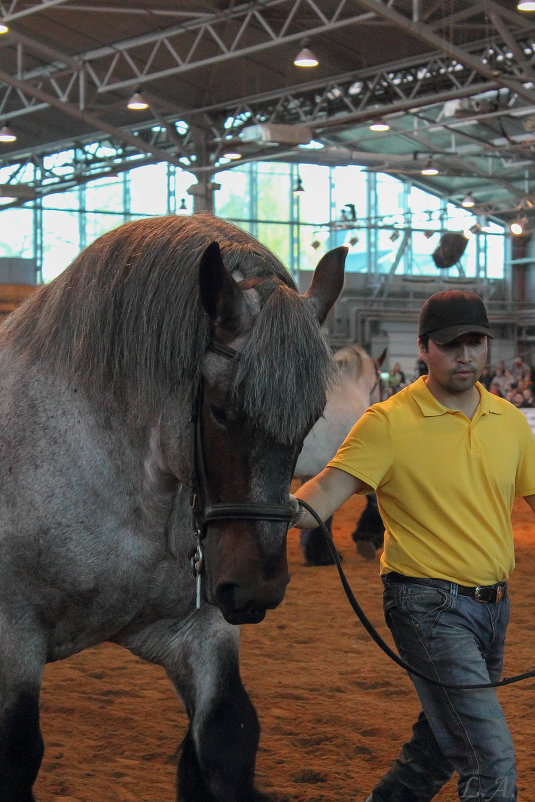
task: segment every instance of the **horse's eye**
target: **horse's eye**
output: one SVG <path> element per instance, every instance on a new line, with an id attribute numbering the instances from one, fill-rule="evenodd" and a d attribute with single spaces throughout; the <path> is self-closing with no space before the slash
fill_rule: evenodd
<path id="1" fill-rule="evenodd" d="M 226 413 L 224 409 L 213 405 L 211 405 L 210 410 L 213 417 L 217 423 L 223 426 L 227 426 L 227 417 Z"/>

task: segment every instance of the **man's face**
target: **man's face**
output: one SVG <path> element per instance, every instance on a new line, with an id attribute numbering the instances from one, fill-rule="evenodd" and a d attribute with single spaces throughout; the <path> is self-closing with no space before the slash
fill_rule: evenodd
<path id="1" fill-rule="evenodd" d="M 427 363 L 430 378 L 438 384 L 441 388 L 450 393 L 460 393 L 470 389 L 480 376 L 487 360 L 488 342 L 486 336 L 474 333 L 470 333 L 461 336 L 446 345 L 440 345 L 429 340 L 427 350 L 419 342 L 420 356 Z"/>

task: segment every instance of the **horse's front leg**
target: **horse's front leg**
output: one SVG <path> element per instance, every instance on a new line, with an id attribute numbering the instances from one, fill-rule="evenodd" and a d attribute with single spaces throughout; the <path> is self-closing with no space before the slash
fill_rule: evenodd
<path id="1" fill-rule="evenodd" d="M 226 623 L 217 609 L 206 607 L 195 613 L 187 622 L 161 622 L 119 641 L 140 657 L 163 666 L 182 699 L 191 723 L 183 742 L 177 776 L 177 802 L 261 802 L 270 798 L 256 791 L 254 784 L 255 763 L 259 737 L 259 726 L 256 712 L 243 686 L 239 672 L 239 629 Z"/>
<path id="2" fill-rule="evenodd" d="M 41 641 L 15 612 L 2 609 L 0 615 L 0 802 L 33 802 L 32 787 L 37 777 L 44 751 L 39 722 L 39 699 L 44 661 Z"/>

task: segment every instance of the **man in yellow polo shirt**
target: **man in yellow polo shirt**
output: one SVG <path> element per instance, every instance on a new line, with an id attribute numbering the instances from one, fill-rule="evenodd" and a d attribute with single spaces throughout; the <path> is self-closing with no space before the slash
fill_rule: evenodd
<path id="1" fill-rule="evenodd" d="M 491 394 L 477 381 L 487 360 L 489 325 L 483 300 L 471 293 L 453 291 L 434 294 L 422 307 L 419 322 L 419 356 L 427 363 L 428 373 L 381 404 L 373 405 L 355 425 L 336 455 L 324 470 L 296 492 L 294 525 L 307 529 L 315 524 L 310 514 L 297 505 L 300 496 L 325 520 L 354 493 L 376 492 L 385 529 L 385 545 L 381 561 L 385 616 L 401 656 L 418 670 L 449 684 L 477 684 L 500 679 L 509 609 L 507 581 L 515 563 L 511 516 L 514 495 L 523 497 L 535 512 L 535 439 L 523 414 L 507 401 Z M 515 757 L 510 732 L 493 688 L 458 691 L 443 689 L 411 675 L 423 707 L 410 738 L 366 802 L 429 802 L 454 773 L 458 772 L 458 799 L 475 802 L 513 802 L 517 799 Z"/>

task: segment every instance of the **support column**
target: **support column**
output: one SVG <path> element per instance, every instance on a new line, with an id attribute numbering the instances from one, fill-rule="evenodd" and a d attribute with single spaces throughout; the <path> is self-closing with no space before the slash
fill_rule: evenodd
<path id="1" fill-rule="evenodd" d="M 187 189 L 187 193 L 193 197 L 193 212 L 195 213 L 203 211 L 214 212 L 214 191 L 220 189 L 221 185 L 212 181 L 210 176 L 197 177 L 197 183 L 192 185 Z"/>
<path id="2" fill-rule="evenodd" d="M 193 198 L 193 213 L 204 211 L 214 213 L 214 192 L 220 188 L 220 184 L 213 182 L 212 178 L 215 171 L 213 167 L 213 159 L 208 145 L 209 139 L 209 133 L 203 120 L 199 120 L 194 123 L 190 123 L 190 131 L 193 138 L 195 154 L 195 165 L 197 169 L 190 169 L 195 176 L 197 183 L 190 186 L 187 191 Z"/>

